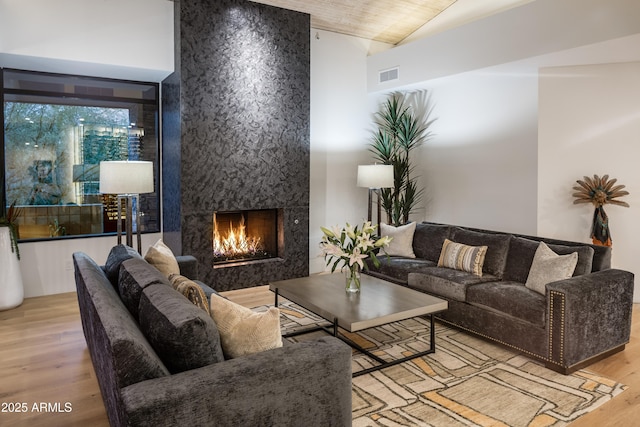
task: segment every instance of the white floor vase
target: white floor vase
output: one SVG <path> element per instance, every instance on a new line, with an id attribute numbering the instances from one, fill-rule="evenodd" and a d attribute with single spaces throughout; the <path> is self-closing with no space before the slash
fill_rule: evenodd
<path id="1" fill-rule="evenodd" d="M 19 261 L 16 253 L 12 251 L 10 233 L 8 227 L 0 227 L 0 310 L 7 310 L 16 307 L 23 303 L 24 291 Z"/>

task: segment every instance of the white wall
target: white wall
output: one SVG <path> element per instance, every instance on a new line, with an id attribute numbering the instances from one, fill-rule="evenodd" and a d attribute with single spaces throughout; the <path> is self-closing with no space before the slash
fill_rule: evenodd
<path id="1" fill-rule="evenodd" d="M 72 256 L 73 252 L 85 252 L 100 265 L 104 264 L 111 249 L 117 242 L 117 236 L 105 236 L 92 238 L 72 238 L 39 242 L 19 243 L 20 255 L 20 266 L 24 289 L 25 298 L 68 292 L 75 292 L 75 285 Z M 161 237 L 160 233 L 142 234 L 142 254 Z"/>
<path id="2" fill-rule="evenodd" d="M 539 131 L 538 152 L 540 163 L 538 174 L 538 230 L 540 234 L 588 242 L 593 211 L 593 205 L 572 205 L 572 188 L 576 180 L 586 175 L 608 175 L 627 187 L 630 195 L 619 199 L 630 203 L 630 208 L 611 205 L 604 206 L 609 218 L 613 243 L 612 266 L 640 274 L 637 260 L 638 254 L 637 243 L 640 239 L 640 170 L 638 166 L 640 151 L 638 140 L 640 133 L 640 62 L 545 68 L 540 70 Z M 640 301 L 640 289 L 636 287 L 634 301 Z"/>
<path id="3" fill-rule="evenodd" d="M 537 155 L 537 77 L 530 74 L 506 73 L 504 69 L 486 69 L 427 82 L 419 86 L 430 93 L 435 121 L 432 126 L 433 137 L 425 145 L 417 162 L 422 186 L 425 190 L 426 211 L 424 217 L 415 219 L 530 234 L 536 233 Z"/>
<path id="4" fill-rule="evenodd" d="M 357 165 L 374 163 L 367 147 L 372 128 L 371 106 L 366 86 L 366 58 L 369 51 L 384 49 L 386 45 L 354 37 L 312 29 L 311 40 L 311 177 L 310 200 L 310 272 L 318 272 L 324 270 L 324 261 L 319 255 L 318 245 L 321 239 L 320 226 L 331 226 L 348 222 L 355 224 L 366 219 L 368 190 L 356 186 Z"/>
<path id="5" fill-rule="evenodd" d="M 0 4 L 0 66 L 32 70 L 159 82 L 173 71 L 173 2 L 165 0 L 65 0 L 3 0 Z"/>

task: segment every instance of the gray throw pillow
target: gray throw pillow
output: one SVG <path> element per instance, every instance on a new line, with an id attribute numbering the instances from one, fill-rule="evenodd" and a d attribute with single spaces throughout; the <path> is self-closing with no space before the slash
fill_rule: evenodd
<path id="1" fill-rule="evenodd" d="M 219 362 L 224 360 L 218 329 L 213 319 L 203 310 L 194 305 L 182 295 L 170 286 L 162 285 L 151 285 L 144 289 L 140 300 L 139 315 L 140 328 L 162 361 L 172 374 L 197 368 Z"/>
<path id="2" fill-rule="evenodd" d="M 546 284 L 553 282 L 570 278 L 572 276 L 576 266 L 578 258 L 577 252 L 565 255 L 559 255 L 549 248 L 544 242 L 540 242 L 533 261 L 525 286 L 543 295 L 546 295 Z"/>
<path id="3" fill-rule="evenodd" d="M 154 267 L 149 264 L 142 258 L 132 258 L 125 261 L 121 264 L 118 286 L 120 297 L 122 301 L 129 311 L 137 321 L 139 318 L 138 309 L 139 311 L 139 304 L 143 289 L 154 284 L 163 284 L 169 286 L 169 282 L 163 274 Z"/>

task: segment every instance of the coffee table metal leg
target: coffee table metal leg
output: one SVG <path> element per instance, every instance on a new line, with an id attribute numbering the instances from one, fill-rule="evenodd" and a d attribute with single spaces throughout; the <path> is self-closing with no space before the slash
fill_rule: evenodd
<path id="1" fill-rule="evenodd" d="M 412 355 L 390 361 L 387 361 L 367 350 L 347 337 L 339 333 L 338 328 L 338 321 L 335 317 L 331 325 L 321 325 L 309 328 L 299 330 L 283 335 L 283 338 L 292 337 L 317 331 L 324 331 L 343 341 L 351 347 L 377 362 L 379 364 L 353 373 L 352 376 L 355 377 L 389 367 L 397 365 L 435 352 L 435 332 L 433 315 L 429 315 L 430 321 L 430 344 L 429 349 Z"/>
<path id="2" fill-rule="evenodd" d="M 400 364 L 435 352 L 435 332 L 433 315 L 429 315 L 430 321 L 430 344 L 429 349 L 412 355 L 390 361 L 386 361 L 358 345 L 347 338 L 342 336 L 337 336 L 342 340 L 357 350 L 381 364 L 352 373 L 352 376 L 355 377 L 382 369 Z"/>

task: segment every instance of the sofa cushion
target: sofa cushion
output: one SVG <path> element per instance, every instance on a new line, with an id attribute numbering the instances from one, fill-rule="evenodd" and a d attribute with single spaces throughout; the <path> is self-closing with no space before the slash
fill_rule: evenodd
<path id="1" fill-rule="evenodd" d="M 174 255 L 170 248 L 160 239 L 152 246 L 148 249 L 144 257 L 144 259 L 163 273 L 167 278 L 172 274 L 180 274 L 180 268 Z"/>
<path id="2" fill-rule="evenodd" d="M 502 277 L 505 269 L 509 247 L 509 243 L 512 237 L 510 234 L 494 233 L 486 233 L 464 229 L 464 228 L 457 227 L 453 229 L 451 240 L 460 243 L 472 246 L 486 246 L 488 247 L 483 268 L 483 271 L 502 279 Z"/>
<path id="3" fill-rule="evenodd" d="M 383 249 L 385 253 L 390 256 L 401 256 L 411 258 L 415 258 L 416 256 L 413 250 L 413 242 L 416 225 L 415 221 L 408 224 L 396 227 L 382 223 L 380 225 L 380 236 L 388 236 L 392 238 L 388 246 Z"/>
<path id="4" fill-rule="evenodd" d="M 133 258 L 143 259 L 141 255 L 134 249 L 128 246 L 120 244 L 113 247 L 110 252 L 105 263 L 104 270 L 107 276 L 114 287 L 118 292 L 118 284 L 120 265 L 127 260 Z"/>
<path id="5" fill-rule="evenodd" d="M 416 225 L 413 241 L 413 247 L 416 257 L 432 261 L 437 263 L 441 252 L 444 241 L 449 237 L 451 227 L 447 225 L 443 225 L 426 223 L 421 223 Z"/>
<path id="6" fill-rule="evenodd" d="M 77 251 L 73 256 L 78 299 L 84 332 L 96 372 L 99 378 L 115 387 L 120 388 L 143 381 L 170 375 L 169 372 L 140 330 L 137 323 L 123 304 L 114 288 L 101 268 L 87 255 Z"/>
<path id="7" fill-rule="evenodd" d="M 536 251 L 539 245 L 540 241 L 519 237 L 514 237 L 510 243 L 507 265 L 503 277 L 504 280 L 525 283 L 527 279 Z M 551 250 L 560 255 L 565 255 L 574 252 L 578 252 L 578 260 L 574 271 L 573 276 L 583 275 L 591 272 L 594 253 L 593 248 L 586 244 L 573 246 L 546 243 Z"/>
<path id="8" fill-rule="evenodd" d="M 416 289 L 437 296 L 462 302 L 466 301 L 467 295 L 467 290 L 475 285 L 486 282 L 492 282 L 498 279 L 494 276 L 486 273 L 482 276 L 478 276 L 471 273 L 447 268 L 434 267 L 423 269 L 422 273 L 410 273 L 408 276 L 408 287 Z"/>
<path id="9" fill-rule="evenodd" d="M 593 250 L 592 265 L 592 269 L 590 272 L 605 270 L 611 268 L 611 258 L 612 248 L 606 246 L 596 245 L 589 243 L 585 243 L 544 237 L 521 235 L 517 236 L 534 241 L 543 241 L 551 247 L 556 245 L 561 246 L 577 248 L 578 247 L 588 247 Z M 579 259 L 578 264 L 582 263 L 581 262 L 579 253 Z"/>
<path id="10" fill-rule="evenodd" d="M 215 294 L 211 298 L 211 315 L 219 328 L 222 346 L 225 357 L 230 359 L 284 346 L 280 328 L 280 311 L 275 307 L 271 307 L 265 312 L 256 312 Z"/>
<path id="11" fill-rule="evenodd" d="M 145 288 L 142 293 L 139 310 L 140 328 L 171 373 L 176 373 L 223 361 L 224 357 L 220 343 L 220 337 L 215 322 L 207 313 L 195 306 L 170 286 L 158 285 L 153 285 Z"/>
<path id="12" fill-rule="evenodd" d="M 457 270 L 469 272 L 477 276 L 482 276 L 485 257 L 487 250 L 487 246 L 471 246 L 458 243 L 445 239 L 438 262 L 438 267 L 442 267 L 451 268 Z"/>
<path id="13" fill-rule="evenodd" d="M 505 281 L 499 282 L 489 282 L 476 285 L 469 288 L 466 295 L 467 303 L 511 316 L 523 320 L 540 327 L 544 327 L 546 320 L 546 298 L 542 295 L 527 288 L 522 283 Z"/>
<path id="14" fill-rule="evenodd" d="M 592 265 L 594 253 L 594 249 L 588 245 L 580 246 L 570 246 L 553 244 L 547 243 L 547 246 L 554 252 L 559 255 L 565 255 L 573 253 L 577 253 L 577 262 L 574 270 L 572 276 L 576 276 L 588 274 L 592 271 Z"/>
<path id="15" fill-rule="evenodd" d="M 379 257 L 380 263 L 380 267 L 375 267 L 370 259 L 365 259 L 367 265 L 374 276 L 393 281 L 397 283 L 407 284 L 408 277 L 409 273 L 422 271 L 429 268 L 436 267 L 436 262 L 431 261 L 419 258 L 389 257 Z"/>
<path id="16" fill-rule="evenodd" d="M 161 272 L 141 258 L 132 258 L 125 261 L 121 264 L 118 286 L 121 299 L 124 304 L 137 321 L 139 317 L 138 312 L 140 299 L 143 289 L 150 285 L 157 284 L 170 285 L 167 279 Z"/>
<path id="17" fill-rule="evenodd" d="M 179 274 L 172 274 L 169 278 L 172 287 L 184 296 L 193 304 L 202 309 L 208 314 L 210 314 L 208 298 L 201 286 L 195 282 Z"/>
<path id="18" fill-rule="evenodd" d="M 175 257 L 178 263 L 180 271 L 180 274 L 192 280 L 196 280 L 200 277 L 198 272 L 199 268 L 197 259 L 191 255 L 176 255 Z"/>
<path id="19" fill-rule="evenodd" d="M 576 251 L 566 255 L 559 255 L 549 248 L 544 242 L 540 242 L 534 257 L 532 264 L 525 286 L 530 289 L 544 295 L 546 294 L 546 284 L 572 277 L 574 271 L 577 263 L 578 257 Z"/>

